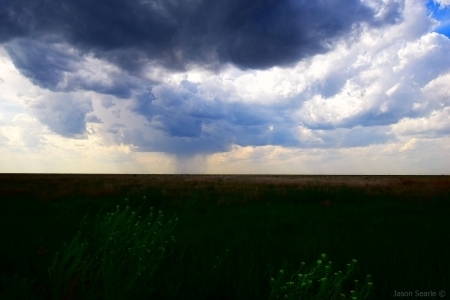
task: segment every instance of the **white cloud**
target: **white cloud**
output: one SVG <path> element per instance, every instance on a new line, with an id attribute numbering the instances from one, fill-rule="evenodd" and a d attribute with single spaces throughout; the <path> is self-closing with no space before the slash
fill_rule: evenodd
<path id="1" fill-rule="evenodd" d="M 412 139 L 408 141 L 405 145 L 400 148 L 399 151 L 402 152 L 413 149 L 415 146 L 417 142 L 417 139 L 416 138 L 412 138 Z"/>
<path id="2" fill-rule="evenodd" d="M 46 140 L 41 133 L 43 129 L 42 126 L 37 119 L 30 116 L 22 113 L 15 115 L 11 123 L 0 127 L 0 135 L 6 138 L 7 142 L 4 140 L 4 145 L 20 153 L 25 153 L 29 150 L 36 151 Z"/>
<path id="3" fill-rule="evenodd" d="M 450 78 L 450 73 L 442 75 L 431 81 L 421 89 L 421 90 L 424 95 L 426 100 L 423 103 L 424 106 L 429 106 L 433 109 L 436 109 L 450 106 L 450 84 L 449 86 Z"/>
<path id="4" fill-rule="evenodd" d="M 450 107 L 446 107 L 442 110 L 438 111 L 433 111 L 429 117 L 416 118 L 414 119 L 410 118 L 406 118 L 401 120 L 396 124 L 392 126 L 393 132 L 404 135 L 412 134 L 431 133 L 430 135 L 433 136 L 437 133 L 440 134 L 450 134 Z"/>

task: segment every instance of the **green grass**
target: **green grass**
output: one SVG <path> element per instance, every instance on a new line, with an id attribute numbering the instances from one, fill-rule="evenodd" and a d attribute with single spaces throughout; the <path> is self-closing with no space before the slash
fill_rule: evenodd
<path id="1" fill-rule="evenodd" d="M 371 280 L 371 275 L 367 275 L 365 284 L 361 287 L 358 279 L 353 280 L 354 288 L 346 293 L 344 286 L 348 281 L 358 261 L 354 259 L 348 264 L 345 272 L 340 271 L 332 272 L 332 261 L 326 261 L 328 255 L 322 254 L 317 262 L 313 265 L 309 271 L 301 271 L 305 266 L 304 262 L 301 263 L 301 269 L 287 280 L 284 277 L 284 270 L 281 269 L 276 279 L 270 278 L 271 291 L 269 299 L 361 299 L 367 299 L 373 287 Z"/>
<path id="2" fill-rule="evenodd" d="M 163 215 L 161 209 L 154 218 L 153 208 L 150 209 L 150 213 L 142 216 L 139 210 L 134 211 L 127 205 L 122 211 L 118 204 L 116 210 L 98 218 L 93 226 L 88 226 L 87 215 L 82 220 L 83 233 L 79 230 L 69 244 L 65 243 L 61 251 L 56 253 L 49 271 L 52 293 L 52 299 L 62 299 L 67 297 L 85 299 L 136 299 L 145 295 L 142 290 L 142 286 L 146 292 L 150 291 L 149 296 L 154 292 L 153 281 L 153 276 L 160 263 L 172 250 L 175 240 L 172 235 L 169 239 L 168 235 L 177 222 L 177 218 L 163 225 Z M 83 234 L 89 237 L 82 238 Z"/>
<path id="3" fill-rule="evenodd" d="M 51 266 L 48 270 L 51 294 L 51 299 L 150 299 L 156 292 L 155 279 L 154 275 L 165 258 L 172 254 L 175 241 L 173 234 L 168 240 L 169 235 L 176 225 L 178 218 L 169 220 L 165 226 L 161 209 L 157 217 L 153 218 L 153 206 L 148 214 L 142 216 L 140 209 L 133 210 L 127 205 L 122 211 L 118 204 L 115 211 L 102 216 L 97 215 L 95 224 L 89 224 L 88 215 L 84 216 L 80 224 L 83 230 L 78 230 L 73 239 L 68 243 L 64 242 L 62 248 L 53 257 Z M 340 270 L 332 274 L 331 260 L 324 267 L 326 255 L 322 254 L 315 267 L 304 273 L 300 273 L 284 282 L 284 271 L 280 270 L 276 280 L 271 277 L 269 299 L 367 299 L 372 282 L 360 290 L 357 285 L 349 292 L 344 289 L 343 285 L 355 267 L 356 259 L 349 264 L 344 275 Z M 223 257 L 217 256 L 204 274 L 203 286 L 197 283 L 196 287 L 204 292 L 215 293 L 220 286 L 219 277 L 225 275 L 224 261 L 230 250 L 226 249 Z M 9 280 L 14 280 L 14 285 L 3 275 L 2 281 L 5 285 L 4 296 L 15 297 L 28 297 L 25 291 L 30 291 L 33 282 L 16 275 Z M 178 291 L 183 278 L 174 275 L 182 276 L 181 272 L 170 272 L 172 282 L 164 282 L 172 294 L 170 298 L 175 298 Z"/>
<path id="4" fill-rule="evenodd" d="M 164 192 L 155 188 L 131 195 L 126 202 L 123 195 L 93 199 L 86 196 L 47 202 L 40 202 L 31 198 L 6 198 L 0 202 L 0 227 L 3 240 L 0 254 L 0 298 L 13 299 L 75 299 L 146 299 L 278 299 L 341 299 L 341 293 L 347 299 L 391 299 L 394 291 L 438 291 L 450 286 L 450 259 L 443 245 L 450 237 L 448 217 L 449 207 L 448 194 L 440 194 L 425 202 L 407 202 L 389 193 L 375 196 L 347 188 L 320 187 L 304 189 L 250 186 L 243 195 L 233 195 L 233 190 L 225 189 L 218 183 L 199 189 Z M 178 194 L 182 200 L 179 206 L 168 205 Z M 334 204 L 329 207 L 317 204 L 326 199 Z M 322 257 L 320 253 L 327 253 L 333 261 L 329 264 L 328 256 Z M 249 198 L 258 200 L 246 204 Z M 147 239 L 154 236 L 153 244 Z M 164 216 L 170 216 L 171 224 Z"/>

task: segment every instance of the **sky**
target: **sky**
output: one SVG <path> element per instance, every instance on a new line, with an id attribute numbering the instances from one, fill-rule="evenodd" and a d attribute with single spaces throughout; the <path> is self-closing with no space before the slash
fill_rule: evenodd
<path id="1" fill-rule="evenodd" d="M 102 173 L 169 174 L 177 173 L 232 174 L 450 174 L 450 0 L 182 0 L 0 0 L 0 173 Z"/>

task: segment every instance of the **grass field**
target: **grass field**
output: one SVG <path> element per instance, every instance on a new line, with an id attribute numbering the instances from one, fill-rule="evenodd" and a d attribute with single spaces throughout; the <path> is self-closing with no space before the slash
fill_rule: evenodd
<path id="1" fill-rule="evenodd" d="M 344 299 L 363 299 L 368 291 L 368 299 L 392 299 L 395 292 L 450 292 L 450 256 L 447 251 L 450 238 L 450 176 L 314 176 L 154 175 L 100 175 L 0 174 L 0 299 L 278 299 Z"/>

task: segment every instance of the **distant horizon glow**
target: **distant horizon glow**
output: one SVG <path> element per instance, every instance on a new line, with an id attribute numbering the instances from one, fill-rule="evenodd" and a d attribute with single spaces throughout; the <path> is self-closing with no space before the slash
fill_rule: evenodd
<path id="1" fill-rule="evenodd" d="M 381 175 L 450 175 L 450 20 L 450 2 L 446 0 L 352 0 L 340 4 L 334 1 L 309 2 L 264 0 L 259 2 L 237 0 L 205 2 L 119 0 L 108 4 L 108 13 L 103 9 L 107 2 L 66 1 L 63 7 L 57 0 L 50 0 L 40 6 L 40 0 L 7 1 L 0 11 L 5 19 L 0 24 L 0 173 L 168 174 Z M 41 7 L 27 13 L 23 7 Z"/>

